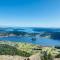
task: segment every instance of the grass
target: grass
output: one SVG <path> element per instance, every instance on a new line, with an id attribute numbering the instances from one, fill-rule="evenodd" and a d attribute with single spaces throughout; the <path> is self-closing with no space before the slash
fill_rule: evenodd
<path id="1" fill-rule="evenodd" d="M 59 56 L 60 58 L 60 52 L 57 51 L 59 50 L 53 47 L 42 47 L 37 45 L 26 43 L 16 42 L 4 41 L 0 41 L 0 55 L 17 55 L 21 56 L 28 57 L 37 53 L 40 53 L 44 59 L 48 59 L 52 57 L 58 57 Z M 33 50 L 35 49 L 42 49 L 40 50 Z"/>
<path id="2" fill-rule="evenodd" d="M 26 43 L 14 42 L 4 41 L 0 41 L 0 55 L 18 55 L 28 57 L 39 52 L 40 51 L 36 51 L 32 49 L 34 48 L 38 48 L 38 46 L 31 44 Z"/>

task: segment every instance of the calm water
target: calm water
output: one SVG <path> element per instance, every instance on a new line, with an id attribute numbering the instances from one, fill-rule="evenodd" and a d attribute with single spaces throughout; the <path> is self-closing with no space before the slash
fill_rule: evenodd
<path id="1" fill-rule="evenodd" d="M 20 37 L 14 36 L 12 37 L 5 37 L 1 38 L 0 36 L 0 40 L 4 40 L 17 42 L 23 42 L 35 44 L 45 46 L 60 46 L 60 41 L 59 40 L 55 40 L 42 38 L 37 38 L 36 40 L 32 40 L 32 38 L 30 37 Z"/>

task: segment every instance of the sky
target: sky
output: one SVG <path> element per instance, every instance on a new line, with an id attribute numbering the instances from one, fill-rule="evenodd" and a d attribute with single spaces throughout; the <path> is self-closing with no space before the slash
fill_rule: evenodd
<path id="1" fill-rule="evenodd" d="M 12 27 L 16 26 L 23 27 L 49 27 L 60 28 L 60 0 L 0 0 L 0 26 L 8 26 Z"/>

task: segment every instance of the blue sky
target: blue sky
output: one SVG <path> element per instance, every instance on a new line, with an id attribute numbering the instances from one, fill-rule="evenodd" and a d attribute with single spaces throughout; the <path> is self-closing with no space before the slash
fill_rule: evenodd
<path id="1" fill-rule="evenodd" d="M 0 0 L 0 26 L 9 26 L 14 27 L 12 26 L 26 27 L 57 27 L 58 28 L 59 27 L 60 29 L 60 0 Z"/>

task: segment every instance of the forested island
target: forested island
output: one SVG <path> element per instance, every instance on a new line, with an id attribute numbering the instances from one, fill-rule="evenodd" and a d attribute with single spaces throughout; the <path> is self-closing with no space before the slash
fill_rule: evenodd
<path id="1" fill-rule="evenodd" d="M 38 36 L 44 38 L 55 39 L 60 40 L 60 32 L 50 32 L 46 31 L 40 32 L 42 31 L 38 32 L 31 32 L 19 31 L 13 30 L 15 31 L 0 31 L 0 37 L 4 37 L 13 36 L 31 36 L 35 37 Z"/>

